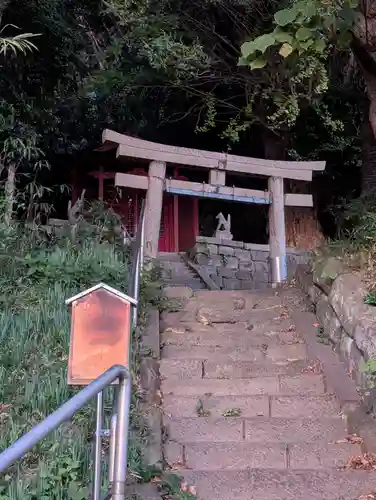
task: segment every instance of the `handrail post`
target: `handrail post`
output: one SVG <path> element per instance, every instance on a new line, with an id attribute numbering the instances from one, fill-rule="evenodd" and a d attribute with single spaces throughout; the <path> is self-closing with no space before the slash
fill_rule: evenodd
<path id="1" fill-rule="evenodd" d="M 100 500 L 101 496 L 101 462 L 102 444 L 102 440 L 103 414 L 103 390 L 97 394 L 96 422 L 95 443 L 94 466 L 93 496 L 93 500 Z"/>
<path id="2" fill-rule="evenodd" d="M 127 471 L 128 432 L 131 397 L 131 391 L 132 383 L 130 375 L 119 378 L 117 406 L 117 416 L 115 442 L 115 458 L 113 471 L 112 494 L 111 500 L 125 500 L 125 491 Z"/>
<path id="3" fill-rule="evenodd" d="M 108 479 L 110 485 L 112 485 L 114 477 L 115 451 L 116 453 L 116 436 L 117 418 L 116 409 L 115 405 L 117 404 L 115 401 L 113 412 L 111 419 L 110 428 L 110 441 L 109 456 Z"/>

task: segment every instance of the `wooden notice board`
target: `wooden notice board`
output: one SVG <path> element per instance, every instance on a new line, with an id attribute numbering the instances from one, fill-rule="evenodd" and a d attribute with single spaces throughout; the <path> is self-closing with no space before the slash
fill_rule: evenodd
<path id="1" fill-rule="evenodd" d="M 84 385 L 88 384 L 114 365 L 118 364 L 128 367 L 129 361 L 130 326 L 130 315 L 131 303 L 103 288 L 98 288 L 72 302 L 72 313 L 70 347 L 68 370 L 68 385 Z"/>

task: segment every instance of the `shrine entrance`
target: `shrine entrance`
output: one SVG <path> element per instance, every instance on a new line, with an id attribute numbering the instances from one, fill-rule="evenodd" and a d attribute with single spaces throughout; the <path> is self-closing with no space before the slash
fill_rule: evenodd
<path id="1" fill-rule="evenodd" d="M 191 247 L 199 233 L 198 222 L 198 199 L 208 199 L 244 205 L 254 204 L 264 206 L 268 217 L 268 245 L 266 250 L 269 254 L 268 262 L 272 283 L 279 283 L 286 280 L 287 274 L 285 207 L 313 207 L 313 198 L 311 194 L 298 194 L 284 191 L 289 186 L 285 179 L 308 182 L 312 180 L 313 171 L 324 171 L 325 162 L 294 161 L 276 161 L 246 157 L 220 152 L 199 150 L 154 143 L 108 130 L 104 130 L 102 139 L 104 143 L 103 147 L 116 149 L 116 158 L 133 159 L 150 163 L 143 176 L 134 175 L 130 172 L 115 172 L 115 186 L 120 189 L 142 190 L 146 193 L 145 202 L 145 256 L 152 260 L 156 258 L 159 251 L 184 251 Z M 264 186 L 249 186 L 247 182 L 251 177 L 264 178 Z M 236 176 L 245 176 L 245 181 L 240 185 L 236 185 Z M 189 175 L 190 179 L 179 175 L 180 168 Z"/>

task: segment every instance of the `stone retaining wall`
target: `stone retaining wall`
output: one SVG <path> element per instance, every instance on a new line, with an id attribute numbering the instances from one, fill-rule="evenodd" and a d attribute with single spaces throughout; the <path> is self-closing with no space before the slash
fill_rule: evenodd
<path id="1" fill-rule="evenodd" d="M 351 272 L 334 259 L 329 259 L 316 265 L 314 271 L 310 272 L 306 266 L 298 266 L 296 274 L 297 282 L 315 306 L 316 314 L 323 334 L 329 338 L 335 350 L 346 364 L 349 373 L 360 388 L 366 389 L 371 385 L 364 370 L 365 362 L 371 359 L 376 359 L 376 307 L 365 305 L 364 300 L 367 292 L 359 276 Z M 373 393 L 372 398 L 374 406 L 375 400 Z"/>
<path id="2" fill-rule="evenodd" d="M 189 255 L 193 262 L 201 266 L 206 270 L 213 281 L 221 288 L 229 290 L 244 289 L 258 289 L 266 288 L 270 283 L 269 245 L 262 245 L 230 240 L 223 240 L 211 237 L 204 237 L 200 236 L 196 238 L 196 243 Z M 293 276 L 297 265 L 303 262 L 307 262 L 307 255 L 294 249 L 288 249 L 287 254 L 287 264 L 289 276 Z"/>

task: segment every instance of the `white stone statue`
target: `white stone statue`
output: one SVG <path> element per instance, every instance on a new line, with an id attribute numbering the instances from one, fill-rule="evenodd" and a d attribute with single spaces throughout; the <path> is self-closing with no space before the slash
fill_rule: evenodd
<path id="1" fill-rule="evenodd" d="M 215 236 L 217 238 L 231 240 L 233 239 L 233 236 L 231 232 L 231 215 L 229 214 L 228 213 L 227 220 L 222 213 L 219 213 L 216 217 L 218 220 L 218 222 L 214 237 Z"/>

